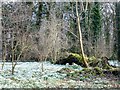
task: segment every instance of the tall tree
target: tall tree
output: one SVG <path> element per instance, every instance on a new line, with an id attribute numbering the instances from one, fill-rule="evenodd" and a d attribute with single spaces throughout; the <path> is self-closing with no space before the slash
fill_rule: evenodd
<path id="1" fill-rule="evenodd" d="M 92 43 L 91 41 L 93 48 L 93 53 L 92 51 L 93 55 L 97 56 L 94 54 L 96 54 L 97 44 L 97 42 L 100 36 L 101 28 L 101 21 L 100 8 L 100 3 L 98 2 L 94 2 L 93 7 L 91 13 L 91 35 L 92 39 L 91 37 L 92 41 Z"/>
<path id="2" fill-rule="evenodd" d="M 117 35 L 117 40 L 118 46 L 117 47 L 118 51 L 117 52 L 118 60 L 120 60 L 120 2 L 117 2 L 116 5 L 116 23 Z"/>
<path id="3" fill-rule="evenodd" d="M 81 27 L 80 22 L 81 24 L 78 12 L 78 2 L 76 0 L 76 11 L 77 19 L 78 23 L 77 21 L 78 25 L 78 29 L 79 35 L 79 40 L 81 52 L 80 55 L 82 52 L 82 57 L 85 65 L 87 66 L 85 67 L 89 67 L 89 66 L 85 57 L 84 51 L 83 48 L 82 36 Z"/>

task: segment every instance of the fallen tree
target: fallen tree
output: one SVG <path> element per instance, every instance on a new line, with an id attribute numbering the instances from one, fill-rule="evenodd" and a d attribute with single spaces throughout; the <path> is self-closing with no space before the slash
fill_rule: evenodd
<path id="1" fill-rule="evenodd" d="M 109 59 L 107 57 L 103 57 L 99 59 L 95 58 L 94 56 L 90 57 L 85 56 L 85 57 L 87 61 L 91 68 L 92 67 L 98 67 L 102 69 L 113 69 L 114 67 L 110 65 L 108 61 Z M 74 53 L 69 53 L 69 56 L 66 58 L 61 59 L 56 61 L 55 64 L 59 64 L 64 65 L 68 63 L 68 64 L 72 65 L 74 63 L 83 67 L 87 67 L 86 66 L 83 61 L 82 59 L 82 55 L 81 55 Z"/>

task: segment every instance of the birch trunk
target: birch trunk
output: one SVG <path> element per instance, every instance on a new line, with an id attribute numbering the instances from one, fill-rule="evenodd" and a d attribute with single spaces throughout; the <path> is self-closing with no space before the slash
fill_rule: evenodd
<path id="1" fill-rule="evenodd" d="M 78 12 L 78 2 L 76 0 L 76 12 L 78 25 L 79 38 L 79 40 L 81 52 L 80 55 L 82 52 L 82 57 L 85 65 L 88 69 L 89 66 L 86 59 L 85 60 L 85 56 L 83 48 L 82 35 L 80 23 L 80 20 Z"/>

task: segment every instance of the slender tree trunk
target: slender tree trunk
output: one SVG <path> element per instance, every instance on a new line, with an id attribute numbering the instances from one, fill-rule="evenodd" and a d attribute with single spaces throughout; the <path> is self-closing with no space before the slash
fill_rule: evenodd
<path id="1" fill-rule="evenodd" d="M 3 50 L 4 51 L 3 55 L 3 59 L 2 70 L 6 61 L 6 52 L 7 44 L 5 42 L 4 45 L 5 46 Z"/>
<path id="2" fill-rule="evenodd" d="M 12 42 L 11 40 L 12 44 L 11 46 L 12 48 L 11 52 L 12 51 L 11 57 L 12 61 L 12 76 L 14 73 L 14 38 L 13 40 L 14 35 L 12 31 Z"/>
<path id="3" fill-rule="evenodd" d="M 76 13 L 77 17 L 78 25 L 79 39 L 80 47 L 82 55 L 82 56 L 84 63 L 88 69 L 89 66 L 85 58 L 83 47 L 82 36 L 81 28 L 80 23 L 80 21 L 78 13 L 78 2 L 76 0 Z"/>

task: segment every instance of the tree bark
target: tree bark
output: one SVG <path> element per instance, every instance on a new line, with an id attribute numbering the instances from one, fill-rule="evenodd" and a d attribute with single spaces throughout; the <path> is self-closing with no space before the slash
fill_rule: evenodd
<path id="1" fill-rule="evenodd" d="M 120 62 L 120 2 L 117 2 L 116 5 L 116 9 L 115 7 L 116 11 L 116 24 L 117 36 L 117 58 Z"/>

